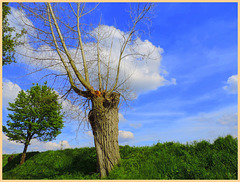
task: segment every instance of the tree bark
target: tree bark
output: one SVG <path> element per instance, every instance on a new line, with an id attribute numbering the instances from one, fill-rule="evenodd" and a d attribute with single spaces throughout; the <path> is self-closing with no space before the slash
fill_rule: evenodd
<path id="1" fill-rule="evenodd" d="M 21 165 L 25 162 L 27 149 L 28 148 L 28 144 L 25 144 L 24 148 L 21 159 L 20 164 Z"/>
<path id="2" fill-rule="evenodd" d="M 101 96 L 96 96 L 91 99 L 92 103 L 92 109 L 89 113 L 88 118 L 89 116 L 89 121 L 91 125 L 94 137 L 94 141 L 97 155 L 98 167 L 100 174 L 100 178 L 106 177 L 113 168 L 119 161 L 120 157 L 118 141 L 118 121 L 119 123 L 118 114 L 118 107 L 120 95 L 116 93 L 112 93 L 109 97 Z"/>

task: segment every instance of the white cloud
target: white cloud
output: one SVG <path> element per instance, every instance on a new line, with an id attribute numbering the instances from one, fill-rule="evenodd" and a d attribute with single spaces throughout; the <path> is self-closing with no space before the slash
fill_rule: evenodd
<path id="1" fill-rule="evenodd" d="M 3 133 L 2 138 L 3 143 L 6 142 L 10 144 L 11 145 L 22 146 L 23 144 L 15 142 L 16 141 L 9 141 L 7 136 L 4 134 Z"/>
<path id="2" fill-rule="evenodd" d="M 158 87 L 171 84 L 176 84 L 176 81 L 174 80 L 169 81 L 165 79 L 163 75 L 166 75 L 166 70 L 161 70 L 161 64 L 163 49 L 159 47 L 157 47 L 147 40 L 142 41 L 139 37 L 133 44 L 134 45 L 127 46 L 124 55 L 136 54 L 136 56 L 127 57 L 123 59 L 121 65 L 120 80 L 124 80 L 130 77 L 126 85 L 128 86 L 131 85 L 130 89 L 131 88 L 138 94 L 140 94 L 152 90 L 156 90 Z M 116 67 L 118 60 L 119 51 L 121 46 L 118 42 L 123 42 L 123 37 L 119 36 L 115 33 L 105 39 L 103 50 L 105 51 L 105 55 L 109 55 L 109 45 L 112 39 L 115 40 L 113 43 L 115 49 L 112 54 L 113 61 L 111 67 Z M 115 28 L 116 27 L 100 26 L 101 31 L 109 31 L 113 32 L 117 32 L 117 34 L 124 35 L 125 33 Z M 115 78 L 115 71 L 113 68 L 111 75 L 114 75 L 112 82 Z M 142 60 L 142 57 L 137 53 L 141 53 L 141 55 L 145 55 Z M 134 49 L 131 48 L 134 47 Z"/>
<path id="3" fill-rule="evenodd" d="M 176 79 L 166 80 L 163 76 L 167 74 L 167 71 L 161 68 L 161 62 L 163 50 L 161 47 L 153 45 L 150 41 L 137 38 L 136 41 L 126 47 L 125 52 L 123 56 L 134 54 L 136 56 L 130 56 L 126 57 L 122 60 L 119 84 L 129 77 L 132 76 L 125 84 L 126 88 L 130 86 L 138 95 L 142 93 L 157 89 L 158 87 L 171 84 L 176 85 Z M 124 41 L 124 36 L 128 36 L 128 34 L 112 26 L 102 25 L 91 32 L 96 35 L 97 30 L 100 29 L 102 39 L 101 46 L 101 59 L 104 63 L 101 69 L 103 74 L 106 74 L 106 66 L 108 61 L 112 41 L 113 42 L 110 65 L 110 78 L 109 82 L 111 86 L 115 80 L 116 74 L 116 69 L 118 62 L 119 52 Z M 35 57 L 38 59 L 27 58 L 21 59 L 27 63 L 39 67 L 45 67 L 48 65 L 56 65 L 48 69 L 65 73 L 62 63 L 59 60 L 57 53 L 53 49 L 46 45 L 43 45 L 36 50 L 34 50 L 28 42 L 24 46 L 18 48 L 18 51 L 24 54 L 31 55 L 31 57 Z M 97 76 L 96 67 L 96 63 L 89 60 L 96 60 L 96 44 L 88 42 L 84 44 L 86 57 L 89 62 L 89 75 Z M 27 19 L 24 13 L 12 8 L 12 15 L 15 16 L 15 21 L 12 21 L 12 25 L 18 24 L 18 26 L 24 27 L 22 21 L 23 20 L 32 25 L 33 23 Z M 83 68 L 80 51 L 76 52 L 76 49 L 71 49 L 70 53 L 76 61 L 78 70 L 82 70 Z M 95 78 L 90 78 L 91 83 L 95 86 L 97 85 Z M 16 22 L 18 16 L 22 19 L 20 23 Z M 120 89 L 125 89 L 125 87 L 121 85 Z M 141 55 L 145 55 L 143 61 Z M 45 61 L 40 61 L 43 57 Z M 65 55 L 65 59 L 67 59 Z"/>
<path id="4" fill-rule="evenodd" d="M 29 152 L 34 151 L 41 151 L 39 152 L 50 150 L 58 150 L 62 149 L 71 148 L 71 147 L 68 142 L 69 141 L 64 140 L 59 142 L 60 143 L 52 142 L 42 142 L 36 139 L 32 139 L 29 146 L 27 151 Z M 4 134 L 2 135 L 3 153 L 7 154 L 16 153 L 21 153 L 23 150 L 24 144 L 18 143 L 14 141 L 9 141 L 7 136 Z"/>
<path id="5" fill-rule="evenodd" d="M 16 9 L 13 7 L 11 7 L 11 14 L 10 14 L 7 16 L 8 22 L 10 25 L 10 27 L 14 27 L 15 29 L 15 31 L 11 32 L 12 36 L 16 37 L 16 33 L 22 33 L 20 32 L 24 29 L 29 33 L 32 35 L 36 34 L 35 33 L 35 31 L 33 27 L 33 23 L 26 17 L 26 13 L 21 9 Z M 25 34 L 19 38 L 18 37 L 18 41 L 22 42 L 23 43 L 28 44 L 28 38 L 26 34 Z M 20 50 L 19 49 L 19 47 L 16 47 L 16 51 Z M 21 60 L 17 61 L 20 62 Z M 27 24 L 28 26 L 25 25 Z"/>
<path id="6" fill-rule="evenodd" d="M 2 134 L 2 150 L 3 154 L 21 153 L 23 150 L 24 145 L 20 143 L 18 143 L 14 141 L 9 141 L 7 136 L 4 134 Z"/>
<path id="7" fill-rule="evenodd" d="M 11 27 L 14 27 L 16 32 L 19 33 L 20 33 L 23 28 L 28 28 L 27 31 L 32 34 L 36 33 L 35 32 L 33 28 L 29 28 L 29 27 L 33 27 L 33 23 L 26 17 L 26 13 L 21 9 L 16 9 L 13 7 L 11 7 L 11 14 L 7 15 L 8 21 Z M 25 26 L 26 23 L 29 26 Z"/>
<path id="8" fill-rule="evenodd" d="M 126 141 L 131 140 L 134 138 L 134 134 L 133 133 L 129 131 L 125 131 L 119 130 L 119 141 L 122 142 Z"/>
<path id="9" fill-rule="evenodd" d="M 31 141 L 31 145 L 29 146 L 29 150 L 45 151 L 50 150 L 58 150 L 62 149 L 71 148 L 71 147 L 68 142 L 69 141 L 63 140 L 58 143 L 54 142 L 42 142 L 36 139 L 34 139 Z"/>
<path id="10" fill-rule="evenodd" d="M 20 85 L 15 84 L 10 81 L 6 82 L 3 82 L 2 93 L 3 102 L 2 103 L 4 108 L 7 108 L 9 106 L 8 103 L 9 102 L 13 103 L 15 98 L 16 98 L 18 94 L 21 90 L 22 89 L 18 86 Z"/>
<path id="11" fill-rule="evenodd" d="M 60 71 L 65 73 L 65 70 L 62 68 L 63 66 L 60 61 L 56 52 L 52 51 L 51 47 L 45 45 L 41 45 L 38 49 L 33 48 L 31 44 L 30 45 L 30 40 L 27 34 L 34 36 L 37 34 L 36 30 L 34 29 L 34 25 L 32 21 L 28 19 L 24 10 L 18 9 L 13 8 L 15 7 L 11 7 L 11 13 L 7 17 L 9 21 L 10 27 L 14 27 L 16 31 L 13 32 L 13 34 L 20 33 L 22 29 L 24 29 L 28 32 L 25 35 L 20 37 L 19 40 L 25 44 L 16 47 L 16 52 L 17 54 L 15 56 L 19 63 L 26 63 L 32 66 L 39 67 L 41 68 L 55 64 L 54 69 L 55 70 Z M 40 61 L 41 57 L 42 58 L 46 59 L 44 61 Z M 33 61 L 33 57 L 34 59 L 36 61 Z M 22 55 L 27 55 L 25 56 Z"/>
<path id="12" fill-rule="evenodd" d="M 118 115 L 120 123 L 121 122 L 126 122 L 127 121 L 124 117 L 122 113 L 119 112 Z"/>
<path id="13" fill-rule="evenodd" d="M 229 77 L 227 81 L 227 85 L 223 87 L 223 89 L 228 91 L 228 92 L 233 94 L 237 93 L 238 89 L 238 75 L 231 75 L 233 76 Z"/>

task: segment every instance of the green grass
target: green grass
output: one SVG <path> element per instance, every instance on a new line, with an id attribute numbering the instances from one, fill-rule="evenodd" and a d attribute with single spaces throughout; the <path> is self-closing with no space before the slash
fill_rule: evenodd
<path id="1" fill-rule="evenodd" d="M 237 164 L 238 159 L 237 152 L 238 140 L 229 135 L 227 136 L 216 139 L 213 144 L 206 141 L 194 142 L 186 145 L 172 142 L 162 143 L 158 143 L 153 146 L 140 147 L 120 146 L 121 161 L 113 170 L 107 178 L 108 179 L 237 179 L 238 174 L 237 173 L 238 169 Z M 99 179 L 99 175 L 97 172 L 97 165 L 95 148 L 75 148 L 55 151 L 37 152 L 31 152 L 27 153 L 27 161 L 21 166 L 19 165 L 21 154 L 14 154 L 14 160 L 8 164 L 7 159 L 9 155 L 3 155 L 3 179 Z"/>

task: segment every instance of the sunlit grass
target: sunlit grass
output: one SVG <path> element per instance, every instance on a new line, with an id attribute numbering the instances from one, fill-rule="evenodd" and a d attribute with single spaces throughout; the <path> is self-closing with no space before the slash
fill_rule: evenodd
<path id="1" fill-rule="evenodd" d="M 211 144 L 208 141 L 194 142 L 190 144 L 182 144 L 173 142 L 161 143 L 157 143 L 156 145 L 145 147 L 140 147 L 120 146 L 121 161 L 114 169 L 106 179 L 237 179 L 237 156 L 237 145 L 238 141 L 229 135 L 225 137 L 220 137 Z M 14 154 L 15 157 L 11 163 L 7 163 L 7 157 L 11 155 L 4 155 L 3 164 L 3 179 L 99 179 L 99 175 L 97 172 L 97 165 L 95 148 L 78 148 L 74 149 L 68 149 L 55 151 L 37 152 L 33 152 L 27 153 L 27 161 L 21 166 L 19 165 L 21 154 Z"/>

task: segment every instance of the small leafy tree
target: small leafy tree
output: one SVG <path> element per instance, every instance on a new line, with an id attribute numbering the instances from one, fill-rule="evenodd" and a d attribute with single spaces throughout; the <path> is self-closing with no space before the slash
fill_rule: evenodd
<path id="1" fill-rule="evenodd" d="M 32 87 L 28 90 L 26 92 L 22 90 L 18 95 L 14 103 L 9 103 L 9 106 L 8 110 L 14 113 L 7 115 L 12 121 L 8 120 L 7 123 L 8 128 L 5 126 L 3 126 L 3 131 L 9 138 L 9 140 L 19 142 L 24 144 L 24 148 L 21 159 L 20 164 L 24 163 L 26 156 L 26 152 L 32 138 L 38 139 L 41 141 L 50 141 L 56 138 L 57 135 L 61 133 L 60 131 L 63 127 L 63 116 L 61 113 L 62 106 L 58 102 L 58 95 L 50 88 L 45 84 L 43 85 L 36 85 Z"/>
<path id="2" fill-rule="evenodd" d="M 16 31 L 14 27 L 10 27 L 7 17 L 8 14 L 10 14 L 10 10 L 11 8 L 7 5 L 10 3 L 8 3 L 6 2 L 2 3 L 2 65 L 12 64 L 10 63 L 15 62 L 16 62 L 15 59 L 14 54 L 15 56 L 15 47 L 18 45 L 24 44 L 18 39 L 26 33 L 25 29 L 23 29 L 22 28 L 21 33 L 16 33 L 15 37 L 14 35 L 13 37 L 12 32 Z"/>

